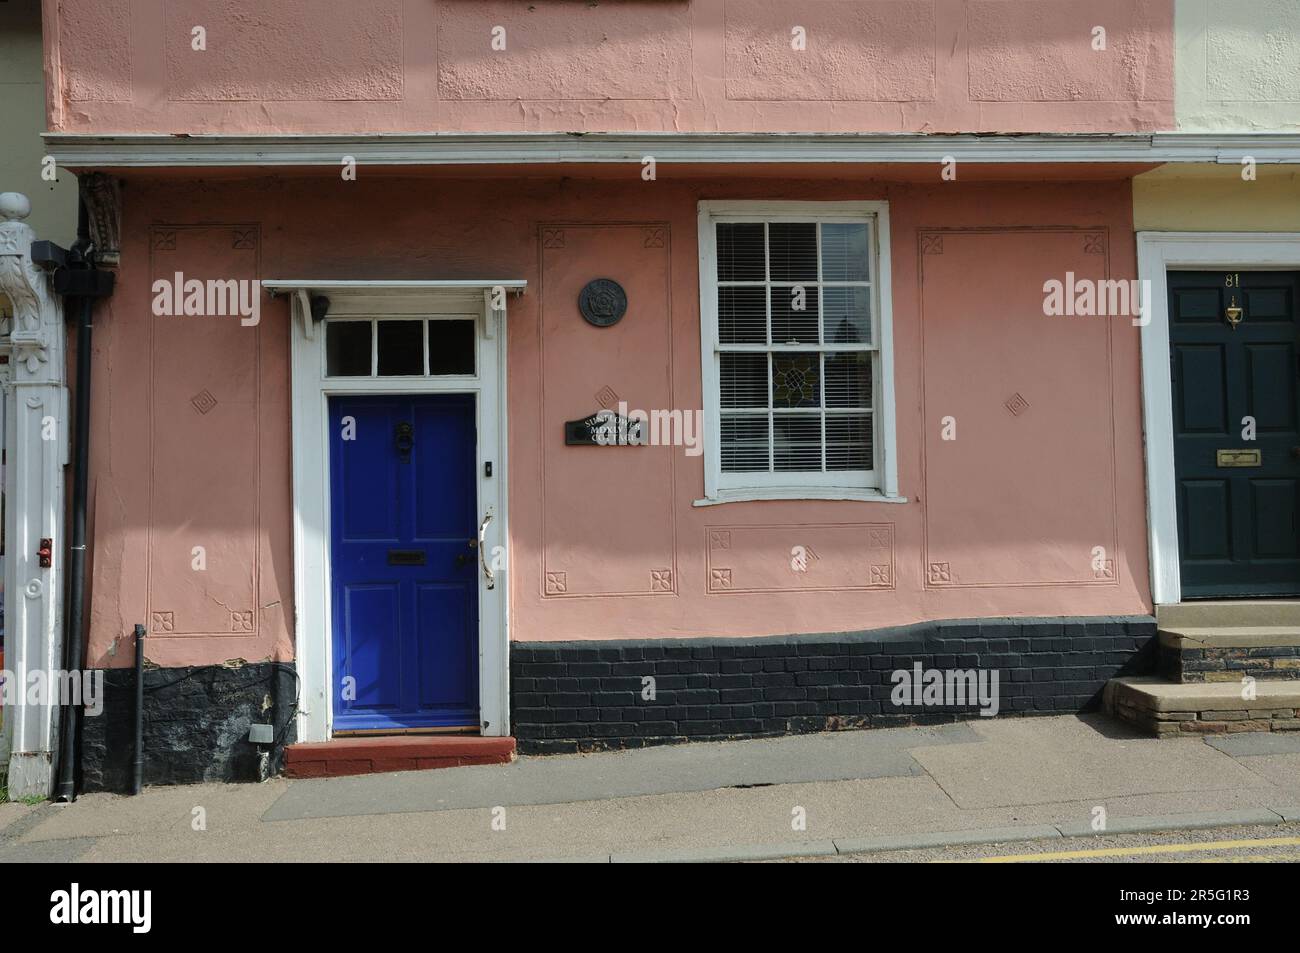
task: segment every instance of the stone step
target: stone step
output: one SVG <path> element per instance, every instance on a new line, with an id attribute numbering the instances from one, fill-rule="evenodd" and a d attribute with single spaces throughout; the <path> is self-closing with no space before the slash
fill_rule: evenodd
<path id="1" fill-rule="evenodd" d="M 405 734 L 398 735 L 340 737 L 321 743 L 298 743 L 285 748 L 285 775 L 292 778 L 326 777 L 462 766 L 510 763 L 514 759 L 516 746 L 514 737 L 497 737 Z"/>
<path id="2" fill-rule="evenodd" d="M 1185 684 L 1150 676 L 1131 676 L 1109 680 L 1104 691 L 1102 704 L 1107 712 L 1159 737 L 1175 737 L 1187 735 L 1257 731 L 1300 731 L 1300 681 L 1255 681 L 1248 694 L 1240 681 Z"/>
<path id="3" fill-rule="evenodd" d="M 1159 629 L 1159 672 L 1165 678 L 1182 683 L 1237 682 L 1248 675 L 1257 679 L 1300 679 L 1300 626 L 1224 626 L 1202 627 L 1166 624 Z"/>
<path id="4" fill-rule="evenodd" d="M 1266 600 L 1196 601 L 1156 607 L 1157 620 L 1161 628 L 1260 627 L 1286 626 L 1300 631 L 1300 600 L 1270 599 Z"/>

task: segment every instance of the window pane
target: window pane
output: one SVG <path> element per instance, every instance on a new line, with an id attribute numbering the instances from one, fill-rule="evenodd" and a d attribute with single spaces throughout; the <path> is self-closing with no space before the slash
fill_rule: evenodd
<path id="1" fill-rule="evenodd" d="M 766 292 L 763 287 L 724 287 L 718 289 L 718 312 L 719 342 L 725 344 L 762 344 L 767 342 Z"/>
<path id="2" fill-rule="evenodd" d="M 765 279 L 765 226 L 761 223 L 718 223 L 716 227 L 718 281 L 761 281 Z"/>
<path id="3" fill-rule="evenodd" d="M 817 250 L 816 227 L 815 223 L 769 223 L 769 248 L 771 281 L 817 281 Z"/>
<path id="4" fill-rule="evenodd" d="M 423 321 L 416 320 L 378 321 L 378 376 L 399 376 L 424 375 Z"/>
<path id="5" fill-rule="evenodd" d="M 725 472 L 769 471 L 769 436 L 767 415 L 745 415 L 723 414 L 721 418 L 721 446 L 720 450 L 721 468 Z"/>
<path id="6" fill-rule="evenodd" d="M 847 354 L 826 354 L 825 359 L 825 407 L 870 408 L 872 404 L 872 366 L 870 353 L 851 353 Z"/>
<path id="7" fill-rule="evenodd" d="M 821 471 L 821 414 L 775 414 L 774 419 L 774 467 L 776 471 Z"/>
<path id="8" fill-rule="evenodd" d="M 434 375 L 473 375 L 475 371 L 476 330 L 474 320 L 430 320 L 429 325 L 429 374 Z"/>
<path id="9" fill-rule="evenodd" d="M 861 415 L 848 415 L 828 414 L 826 418 L 826 467 L 827 471 L 848 470 L 873 470 L 873 448 L 872 415 L 868 413 Z"/>
<path id="10" fill-rule="evenodd" d="M 822 289 L 822 298 L 824 305 L 824 342 L 829 343 L 858 343 L 871 344 L 871 292 L 869 287 L 827 287 Z"/>
<path id="11" fill-rule="evenodd" d="M 869 279 L 869 270 L 867 248 L 867 226 L 863 223 L 823 223 L 821 227 L 822 281 L 865 281 Z"/>
<path id="12" fill-rule="evenodd" d="M 773 352 L 772 357 L 772 391 L 774 408 L 803 408 L 820 406 L 820 353 L 791 353 Z"/>
<path id="13" fill-rule="evenodd" d="M 371 323 L 367 321 L 326 321 L 327 376 L 371 376 Z"/>
<path id="14" fill-rule="evenodd" d="M 819 291 L 816 286 L 797 285 L 789 287 L 772 287 L 770 292 L 772 308 L 772 344 L 818 344 Z"/>
<path id="15" fill-rule="evenodd" d="M 722 408 L 768 408 L 768 358 L 766 354 L 750 354 L 724 353 L 720 356 L 720 402 Z"/>

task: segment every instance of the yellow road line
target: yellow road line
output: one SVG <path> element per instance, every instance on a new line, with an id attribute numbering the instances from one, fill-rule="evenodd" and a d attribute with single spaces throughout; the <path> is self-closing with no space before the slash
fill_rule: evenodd
<path id="1" fill-rule="evenodd" d="M 1151 854 L 1184 853 L 1225 850 L 1258 847 L 1300 846 L 1300 837 L 1279 837 L 1274 838 L 1203 842 L 1197 843 L 1152 845 L 1122 848 L 1106 848 L 1045 853 L 995 856 L 977 859 L 982 863 L 1010 863 L 1030 861 L 1129 856 Z"/>

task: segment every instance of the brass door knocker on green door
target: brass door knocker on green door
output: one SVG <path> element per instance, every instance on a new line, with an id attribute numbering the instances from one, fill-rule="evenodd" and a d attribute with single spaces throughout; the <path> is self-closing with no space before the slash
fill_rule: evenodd
<path id="1" fill-rule="evenodd" d="M 1225 310 L 1225 319 L 1234 331 L 1239 323 L 1243 320 L 1244 312 L 1242 308 L 1237 304 L 1235 295 L 1232 295 L 1230 304 Z"/>

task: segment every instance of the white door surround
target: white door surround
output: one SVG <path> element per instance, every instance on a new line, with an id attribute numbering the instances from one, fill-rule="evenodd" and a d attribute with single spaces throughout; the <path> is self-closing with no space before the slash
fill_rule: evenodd
<path id="1" fill-rule="evenodd" d="M 508 539 L 505 338 L 506 297 L 524 293 L 524 280 L 465 281 L 404 281 L 266 280 L 261 285 L 273 293 L 292 294 L 292 415 L 294 535 L 295 657 L 301 683 L 297 728 L 298 742 L 323 742 L 331 738 L 333 686 L 330 557 L 330 492 L 328 398 L 333 395 L 470 393 L 476 396 L 477 430 L 476 463 L 479 519 L 492 515 L 482 546 L 482 559 L 505 553 Z M 477 374 L 461 376 L 387 377 L 326 377 L 324 327 L 311 315 L 311 298 L 318 293 L 329 297 L 328 317 L 471 317 L 477 322 Z M 497 561 L 492 588 L 484 572 L 479 574 L 479 661 L 480 733 L 488 737 L 509 735 L 508 559 Z"/>
<path id="2" fill-rule="evenodd" d="M 1167 274 L 1169 270 L 1210 270 L 1221 268 L 1258 271 L 1300 269 L 1300 233 L 1200 232 L 1145 232 L 1138 232 L 1138 274 L 1149 289 L 1148 309 L 1141 326 L 1142 383 L 1148 526 L 1153 601 L 1156 605 L 1177 604 L 1181 599 L 1171 382 Z"/>
<path id="3" fill-rule="evenodd" d="M 39 678 L 48 686 L 61 683 L 55 676 L 62 670 L 63 623 L 62 618 L 64 539 L 64 468 L 67 463 L 69 418 L 62 299 L 52 291 L 50 278 L 29 258 L 35 231 L 22 221 L 31 211 L 30 201 L 18 193 L 0 194 L 0 290 L 13 305 L 13 317 L 0 328 L 0 351 L 9 361 L 0 367 L 0 379 L 5 391 L 4 447 L 8 458 L 5 470 L 5 513 L 4 617 L 5 666 L 14 681 L 7 689 L 17 701 L 5 710 L 4 741 L 8 748 L 8 789 L 11 798 L 51 795 L 54 765 L 57 747 L 58 707 L 50 691 L 44 691 L 34 704 L 26 692 Z M 42 567 L 37 553 L 43 539 L 52 540 L 52 566 Z"/>

